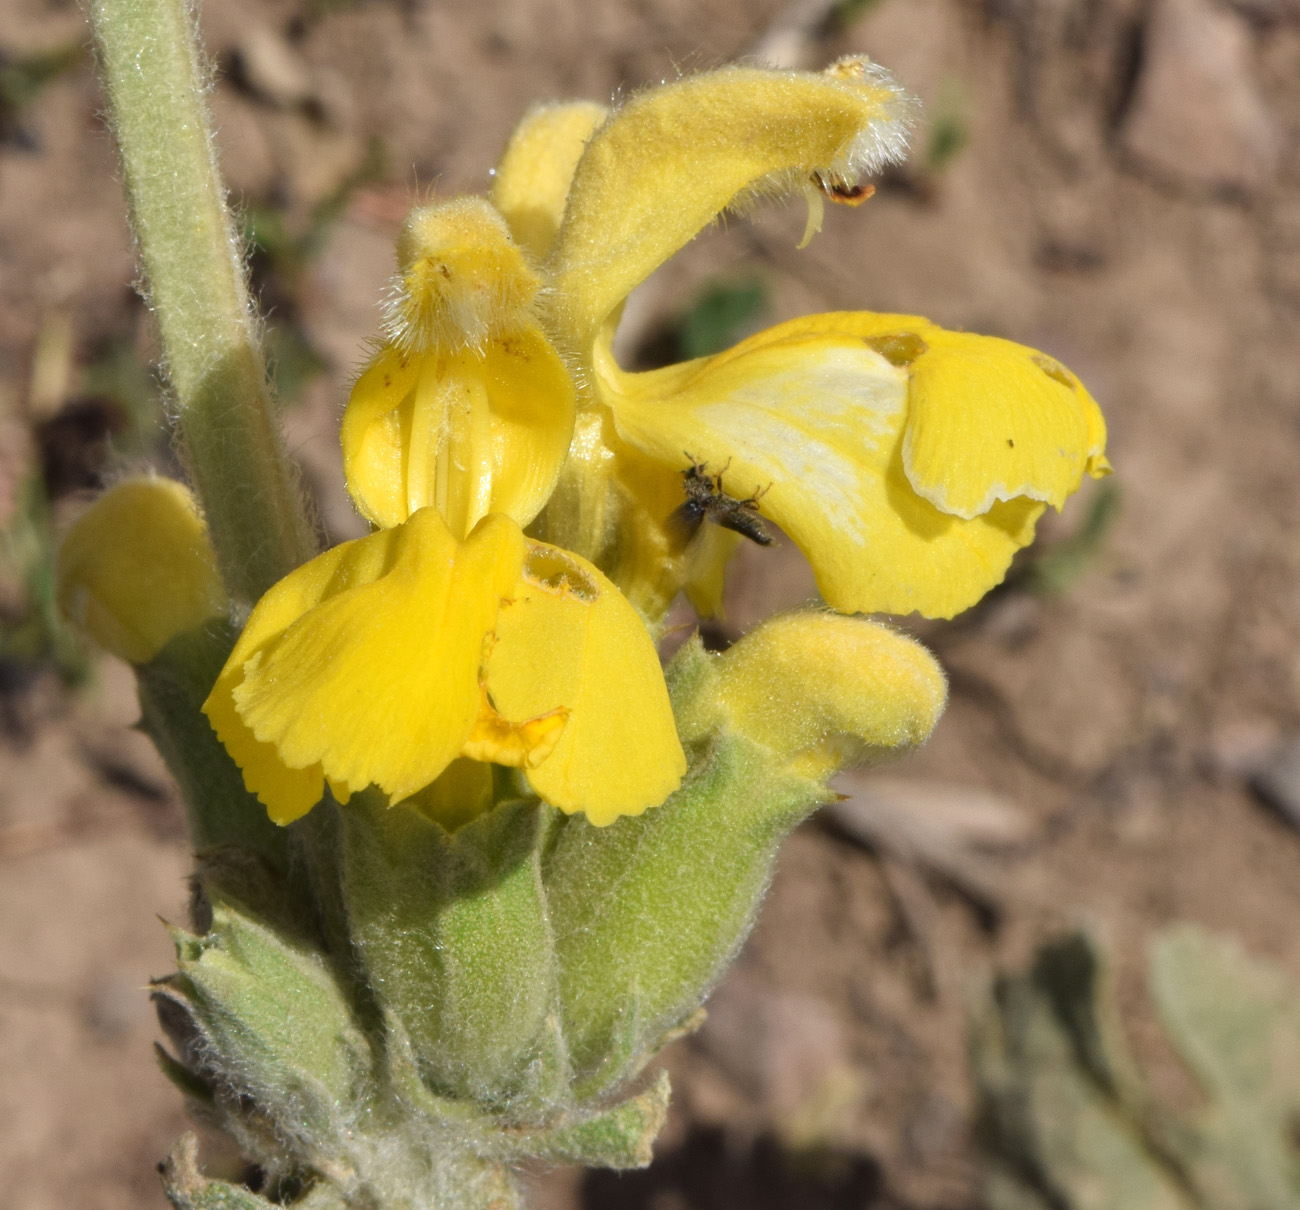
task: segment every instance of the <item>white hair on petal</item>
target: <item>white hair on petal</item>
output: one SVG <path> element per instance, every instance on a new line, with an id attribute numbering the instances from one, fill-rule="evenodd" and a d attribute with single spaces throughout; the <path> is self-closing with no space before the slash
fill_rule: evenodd
<path id="1" fill-rule="evenodd" d="M 849 56 L 839 59 L 827 69 L 827 74 L 839 75 L 866 83 L 885 92 L 888 98 L 884 103 L 886 115 L 866 126 L 851 143 L 843 158 L 844 170 L 854 178 L 877 173 L 890 164 L 901 162 L 907 155 L 911 133 L 920 116 L 920 102 L 896 81 L 887 69 L 863 56 Z M 838 171 L 840 164 L 830 165 L 831 172 Z"/>
<path id="2" fill-rule="evenodd" d="M 877 174 L 889 165 L 903 161 L 908 153 L 911 133 L 920 117 L 920 102 L 896 81 L 887 69 L 862 55 L 850 55 L 837 60 L 825 70 L 824 75 L 841 80 L 846 87 L 865 86 L 881 91 L 879 115 L 866 122 L 831 162 L 808 169 L 791 167 L 773 172 L 753 181 L 732 199 L 726 209 L 728 213 L 744 215 L 766 201 L 805 193 L 810 179 L 824 188 L 852 189 L 863 177 Z"/>

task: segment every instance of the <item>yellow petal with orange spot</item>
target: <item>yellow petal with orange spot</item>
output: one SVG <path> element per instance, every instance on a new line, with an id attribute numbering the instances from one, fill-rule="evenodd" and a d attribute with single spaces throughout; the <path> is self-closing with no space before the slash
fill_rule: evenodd
<path id="1" fill-rule="evenodd" d="M 558 707 L 536 718 L 515 722 L 508 721 L 489 705 L 484 706 L 463 748 L 464 755 L 474 760 L 512 767 L 535 767 L 553 751 L 568 720 L 568 709 Z"/>
<path id="2" fill-rule="evenodd" d="M 1085 473 L 1105 474 L 1105 424 L 1097 404 L 1075 376 L 1056 360 L 1025 346 L 994 337 L 948 331 L 917 316 L 880 314 L 859 316 L 858 330 L 868 342 L 910 374 L 909 409 L 903 452 L 903 467 L 914 489 L 941 510 L 969 520 L 985 513 L 997 502 L 1026 497 L 1060 508 Z"/>
<path id="3" fill-rule="evenodd" d="M 532 542 L 523 569 L 497 619 L 495 640 L 486 667 L 486 686 L 499 713 L 508 718 L 534 718 L 561 706 L 569 716 L 552 753 L 526 773 L 531 786 L 545 801 L 569 813 L 581 811 L 598 827 L 657 805 L 676 789 L 686 768 L 657 654 L 641 619 L 615 586 L 590 564 L 566 551 Z"/>

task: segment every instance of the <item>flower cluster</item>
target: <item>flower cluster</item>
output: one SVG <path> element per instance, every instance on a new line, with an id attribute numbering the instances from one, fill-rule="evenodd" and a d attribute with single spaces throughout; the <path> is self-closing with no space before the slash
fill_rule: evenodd
<path id="1" fill-rule="evenodd" d="M 628 292 L 721 214 L 773 192 L 806 195 L 811 235 L 825 202 L 860 197 L 862 178 L 903 155 L 913 104 L 882 70 L 852 57 L 819 74 L 730 67 L 650 89 L 611 111 L 588 102 L 540 107 L 523 119 L 495 172 L 491 199 L 465 197 L 417 207 L 404 222 L 380 346 L 354 386 L 341 429 L 348 490 L 375 532 L 311 559 L 258 602 L 203 709 L 277 823 L 301 817 L 329 788 L 340 801 L 369 785 L 438 814 L 453 782 L 458 802 L 492 802 L 495 767 L 515 768 L 541 800 L 601 825 L 663 802 L 687 767 L 653 642 L 671 599 L 684 590 L 703 614 L 715 609 L 737 535 L 712 525 L 682 532 L 683 474 L 706 474 L 705 491 L 776 523 L 809 559 L 825 602 L 841 614 L 881 612 L 947 617 L 971 605 L 1000 580 L 1047 504 L 1058 508 L 1086 474 L 1106 473 L 1104 420 L 1078 379 L 1051 358 L 1004 340 L 946 331 L 918 316 L 850 312 L 808 316 L 765 331 L 721 354 L 645 373 L 626 372 L 613 357 L 613 335 Z M 834 662 L 819 633 L 799 657 Z M 928 671 L 928 655 L 893 635 L 889 641 Z M 899 677 L 898 717 L 910 711 L 906 675 Z"/>

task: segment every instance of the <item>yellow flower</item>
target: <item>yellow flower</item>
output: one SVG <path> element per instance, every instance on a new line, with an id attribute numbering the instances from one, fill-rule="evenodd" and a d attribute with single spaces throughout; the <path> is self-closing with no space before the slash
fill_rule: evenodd
<path id="1" fill-rule="evenodd" d="M 498 169 L 493 204 L 471 197 L 416 208 L 404 223 L 382 346 L 353 389 L 341 432 L 349 488 L 365 517 L 381 527 L 398 524 L 420 507 L 435 505 L 458 538 L 489 512 L 504 512 L 526 527 L 552 496 L 571 448 L 591 440 L 590 426 L 575 434 L 577 392 L 590 404 L 593 340 L 627 291 L 730 204 L 796 183 L 816 199 L 901 154 L 907 103 L 882 71 L 854 59 L 820 75 L 728 68 L 636 97 L 608 121 L 603 107 L 585 103 L 536 109 L 518 129 Z M 669 162 L 682 149 L 679 126 L 698 120 L 715 153 L 697 165 Z M 623 545 L 620 525 L 607 526 L 580 550 L 599 560 L 603 544 Z M 605 519 L 593 493 L 583 493 L 587 531 Z M 637 563 L 660 559 L 653 542 Z"/>
<path id="2" fill-rule="evenodd" d="M 522 768 L 539 797 L 567 812 L 582 811 L 598 826 L 657 804 L 677 787 L 685 767 L 657 657 L 640 618 L 602 573 L 574 555 L 525 538 L 516 523 L 500 513 L 486 517 L 460 542 L 434 508 L 423 508 L 402 524 L 336 547 L 290 574 L 261 598 L 204 707 L 218 735 L 275 821 L 285 824 L 311 810 L 329 784 L 339 799 L 374 783 L 396 803 L 426 789 L 459 757 Z"/>
<path id="3" fill-rule="evenodd" d="M 70 528 L 60 546 L 56 568 L 56 595 L 61 611 L 108 651 L 136 665 L 148 662 L 176 636 L 226 612 L 228 606 L 207 532 L 190 493 L 179 483 L 162 477 L 124 480 L 103 494 Z"/>
<path id="4" fill-rule="evenodd" d="M 708 525 L 692 538 L 673 523 L 694 465 L 697 509 L 775 520 L 808 555 L 825 598 L 836 610 L 955 614 L 997 583 L 1048 503 L 1059 508 L 1084 473 L 1105 474 L 1104 423 L 1088 392 L 1058 363 L 1010 342 L 945 331 L 912 315 L 830 314 L 783 324 L 720 355 L 645 374 L 625 373 L 612 356 L 612 336 L 628 292 L 721 213 L 772 192 L 799 191 L 808 199 L 810 236 L 825 201 L 860 198 L 859 180 L 904 152 L 912 102 L 869 61 L 850 57 L 819 74 L 730 67 L 646 91 L 611 113 L 591 103 L 542 107 L 524 118 L 497 169 L 492 202 L 468 197 L 416 208 L 404 223 L 382 343 L 353 389 L 341 432 L 349 491 L 379 532 L 321 556 L 282 581 L 260 602 L 205 708 L 248 781 L 281 823 L 303 814 L 330 783 L 338 797 L 374 783 L 396 802 L 419 794 L 426 809 L 463 809 L 491 798 L 485 775 L 465 760 L 519 766 L 542 799 L 601 823 L 663 801 L 685 769 L 649 634 L 682 587 L 703 613 L 716 608 L 736 535 Z"/>
<path id="5" fill-rule="evenodd" d="M 594 559 L 653 620 L 682 586 L 707 610 L 720 596 L 721 566 L 736 541 L 711 535 L 686 547 L 667 521 L 683 498 L 681 474 L 697 462 L 720 480 L 722 491 L 778 523 L 808 556 L 825 599 L 836 609 L 950 616 L 972 604 L 1003 577 L 1014 552 L 1029 542 L 1045 504 L 1059 508 L 1085 474 L 1106 474 L 1104 422 L 1094 401 L 1074 376 L 1051 359 L 1008 341 L 945 331 L 921 317 L 859 313 L 813 316 L 771 329 L 720 355 L 644 374 L 623 372 L 612 355 L 612 337 L 622 302 L 634 286 L 726 209 L 776 189 L 802 189 L 809 199 L 811 232 L 824 198 L 851 198 L 860 175 L 902 155 L 911 104 L 882 71 L 862 59 L 845 59 L 819 75 L 732 67 L 647 91 L 608 116 L 592 106 L 553 106 L 526 117 L 497 169 L 493 196 L 517 240 L 542 262 L 544 326 L 582 386 L 570 458 L 534 531 Z"/>

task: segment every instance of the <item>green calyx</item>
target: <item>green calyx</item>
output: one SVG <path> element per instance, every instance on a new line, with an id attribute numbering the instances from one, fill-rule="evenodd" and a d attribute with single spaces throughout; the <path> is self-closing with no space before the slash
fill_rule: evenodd
<path id="1" fill-rule="evenodd" d="M 349 1107 L 365 1102 L 370 1063 L 367 1042 L 326 962 L 306 946 L 289 941 L 249 913 L 219 899 L 211 904 L 211 925 L 203 935 L 173 929 L 180 971 L 154 985 L 161 1018 L 185 1068 L 209 1089 L 214 1108 L 256 1105 L 240 1133 L 257 1130 L 263 1116 L 287 1139 L 291 1152 L 309 1161 L 322 1139 L 344 1134 Z"/>
<path id="2" fill-rule="evenodd" d="M 539 845 L 544 810 L 531 802 L 506 802 L 451 834 L 413 809 L 390 806 L 379 796 L 362 795 L 340 811 L 342 885 L 352 941 L 373 995 L 402 1022 L 426 1084 L 440 1096 L 477 1102 L 505 1112 L 520 1097 L 534 1106 L 556 1098 L 555 1054 L 547 1019 L 554 1007 L 555 962 L 541 877 Z"/>
<path id="3" fill-rule="evenodd" d="M 738 736 L 717 736 L 702 750 L 681 789 L 659 809 L 602 830 L 571 820 L 556 841 L 545 868 L 560 968 L 566 1039 L 577 1085 L 588 1096 L 613 1088 L 636 1072 L 656 1050 L 687 1026 L 745 938 L 769 879 L 777 847 L 788 831 L 826 796 L 822 785 L 781 775 L 760 748 Z"/>
<path id="4" fill-rule="evenodd" d="M 174 929 L 180 971 L 155 985 L 155 998 L 175 1052 L 161 1059 L 199 1117 L 222 1126 L 272 1176 L 278 1202 L 309 1206 L 515 1205 L 508 1165 L 527 1158 L 621 1168 L 645 1166 L 668 1104 L 667 1077 L 641 1078 L 645 1066 L 666 1042 L 699 1024 L 701 1004 L 749 931 L 781 838 L 827 794 L 822 782 L 793 774 L 770 749 L 724 727 L 700 725 L 685 737 L 693 765 L 680 790 L 661 806 L 601 829 L 530 799 L 509 799 L 451 832 L 417 809 L 365 792 L 341 806 L 329 799 L 288 829 L 239 831 L 256 803 L 217 766 L 189 771 L 211 791 L 195 828 L 210 844 L 199 856 L 193 929 Z M 173 738 L 177 754 L 206 751 L 195 736 L 176 738 L 173 707 L 194 697 L 223 643 L 222 635 L 193 634 L 173 643 L 140 673 L 147 725 Z M 698 694 L 713 691 L 713 657 L 693 643 L 669 670 L 676 705 L 685 717 Z M 243 1206 L 244 1191 L 188 1176 L 175 1155 L 167 1185 L 177 1206 Z"/>

